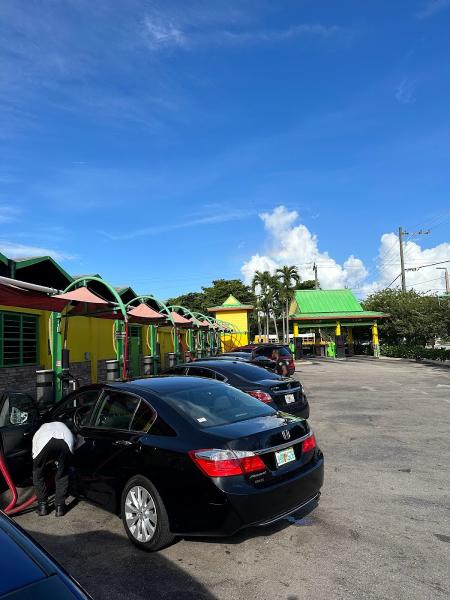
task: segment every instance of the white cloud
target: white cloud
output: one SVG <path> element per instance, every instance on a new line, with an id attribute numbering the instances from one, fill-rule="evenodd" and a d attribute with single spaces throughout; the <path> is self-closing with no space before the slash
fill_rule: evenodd
<path id="1" fill-rule="evenodd" d="M 183 32 L 171 22 L 165 22 L 160 19 L 158 21 L 148 16 L 144 20 L 146 32 L 146 40 L 150 48 L 155 50 L 166 47 L 174 46 L 181 47 L 186 46 L 187 42 L 187 38 Z"/>
<path id="2" fill-rule="evenodd" d="M 43 247 L 33 246 L 11 242 L 3 240 L 0 240 L 0 252 L 7 256 L 9 258 L 24 258 L 33 256 L 50 256 L 57 261 L 71 260 L 76 258 L 76 256 L 72 255 L 56 250 Z"/>
<path id="3" fill-rule="evenodd" d="M 138 237 L 154 235 L 168 232 L 183 229 L 199 226 L 204 226 L 242 220 L 256 213 L 252 210 L 247 210 L 241 209 L 222 213 L 212 214 L 201 216 L 193 215 L 188 219 L 184 221 L 174 222 L 152 226 L 130 231 L 120 234 L 112 234 L 105 232 L 100 232 L 111 240 L 126 240 L 133 239 Z"/>
<path id="4" fill-rule="evenodd" d="M 416 16 L 420 19 L 424 19 L 432 17 L 435 15 L 448 8 L 450 8 L 450 0 L 430 0 L 424 7 L 421 11 L 418 12 Z"/>
<path id="5" fill-rule="evenodd" d="M 20 212 L 20 210 L 15 207 L 8 205 L 0 205 L 0 223 L 5 223 L 13 221 L 19 216 Z"/>
<path id="6" fill-rule="evenodd" d="M 343 265 L 338 264 L 328 253 L 320 251 L 317 237 L 303 224 L 297 224 L 299 217 L 298 211 L 289 211 L 285 206 L 278 206 L 271 212 L 262 213 L 260 216 L 269 235 L 269 251 L 267 255 L 256 254 L 243 264 L 241 271 L 245 280 L 249 284 L 256 270 L 268 270 L 273 273 L 277 268 L 287 264 L 297 266 L 302 279 L 312 279 L 314 275 L 312 269 L 315 262 L 318 266 L 319 278 L 323 288 L 341 288 L 347 286 L 359 286 L 368 274 L 361 260 L 351 255 Z"/>
<path id="7" fill-rule="evenodd" d="M 412 104 L 416 101 L 415 92 L 416 85 L 412 82 L 407 79 L 403 79 L 396 88 L 395 93 L 395 97 L 397 101 L 401 104 Z"/>
<path id="8" fill-rule="evenodd" d="M 319 280 L 323 289 L 331 289 L 349 287 L 365 295 L 390 285 L 400 272 L 400 265 L 397 236 L 393 233 L 382 234 L 377 264 L 376 278 L 370 279 L 368 270 L 363 261 L 352 254 L 341 264 L 319 248 L 318 238 L 306 226 L 299 222 L 299 214 L 295 211 L 289 211 L 285 206 L 278 206 L 270 212 L 259 214 L 268 234 L 267 245 L 268 250 L 266 254 L 256 253 L 242 265 L 241 272 L 245 282 L 250 283 L 255 272 L 267 270 L 273 273 L 279 267 L 286 265 L 296 265 L 303 280 L 313 278 L 313 265 L 317 263 Z M 450 243 L 443 243 L 433 248 L 423 249 L 414 240 L 404 242 L 406 268 L 413 268 L 450 259 Z M 436 271 L 436 266 L 445 266 L 445 264 L 425 267 L 415 271 L 406 271 L 407 288 L 432 293 L 444 291 L 443 271 Z M 400 278 L 391 287 L 400 286 Z"/>
<path id="9" fill-rule="evenodd" d="M 404 242 L 405 269 L 418 268 L 423 265 L 432 265 L 428 267 L 423 267 L 415 271 L 406 271 L 406 281 L 407 289 L 413 288 L 424 293 L 428 291 L 440 293 L 444 291 L 444 280 L 443 271 L 439 271 L 435 267 L 445 267 L 447 264 L 434 265 L 442 261 L 450 260 L 450 243 L 443 243 L 431 248 L 423 249 L 416 241 L 408 240 Z M 400 263 L 398 237 L 393 233 L 387 233 L 382 236 L 378 258 L 378 280 L 367 287 L 367 291 L 370 291 L 370 286 L 374 289 L 381 289 L 391 284 L 400 273 Z M 401 283 L 400 276 L 391 287 L 400 287 Z M 448 266 L 450 270 L 450 262 Z"/>

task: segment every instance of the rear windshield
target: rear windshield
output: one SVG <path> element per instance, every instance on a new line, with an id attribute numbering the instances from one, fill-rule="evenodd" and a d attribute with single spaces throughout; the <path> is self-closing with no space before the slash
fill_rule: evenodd
<path id="1" fill-rule="evenodd" d="M 220 371 L 227 376 L 232 375 L 236 376 L 251 382 L 254 382 L 271 379 L 279 379 L 279 375 L 265 370 L 258 366 L 242 362 L 231 362 L 226 365 L 220 365 Z"/>
<path id="2" fill-rule="evenodd" d="M 275 410 L 245 393 L 230 386 L 216 382 L 208 382 L 204 381 L 201 386 L 194 386 L 171 392 L 161 396 L 165 401 L 198 427 L 204 428 L 234 423 L 257 417 L 275 414 Z"/>
<path id="3" fill-rule="evenodd" d="M 275 350 L 279 353 L 280 357 L 290 357 L 291 355 L 290 351 L 287 348 L 283 347 L 269 348 L 271 347 L 267 348 L 263 348 L 255 351 L 256 356 L 257 355 L 262 355 L 270 358 L 271 357 L 274 350 Z"/>

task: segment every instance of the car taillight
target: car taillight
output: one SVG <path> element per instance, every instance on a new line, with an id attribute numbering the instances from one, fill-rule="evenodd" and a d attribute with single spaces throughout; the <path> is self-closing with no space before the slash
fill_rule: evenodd
<path id="1" fill-rule="evenodd" d="M 246 474 L 265 470 L 266 468 L 264 463 L 260 457 L 249 451 L 235 451 L 219 449 L 202 449 L 190 451 L 189 455 L 200 470 L 209 477 L 225 477 Z"/>
<path id="2" fill-rule="evenodd" d="M 311 433 L 311 435 L 302 442 L 302 451 L 304 452 L 308 452 L 312 450 L 316 447 L 316 441 L 315 437 L 313 433 Z"/>
<path id="3" fill-rule="evenodd" d="M 272 397 L 267 393 L 261 390 L 254 390 L 246 392 L 253 397 L 265 403 L 269 403 L 272 402 Z"/>

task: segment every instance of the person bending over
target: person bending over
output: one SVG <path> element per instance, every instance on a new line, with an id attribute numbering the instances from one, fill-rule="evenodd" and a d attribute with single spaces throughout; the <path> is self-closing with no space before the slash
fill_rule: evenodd
<path id="1" fill-rule="evenodd" d="M 38 501 L 38 507 L 37 512 L 39 516 L 49 515 L 48 492 L 45 480 L 45 466 L 50 462 L 56 463 L 57 467 L 55 479 L 55 516 L 59 517 L 64 516 L 66 509 L 65 501 L 68 493 L 70 460 L 73 453 L 76 440 L 69 428 L 61 422 L 50 422 L 42 425 L 34 435 L 32 443 L 33 467 L 33 481 Z"/>

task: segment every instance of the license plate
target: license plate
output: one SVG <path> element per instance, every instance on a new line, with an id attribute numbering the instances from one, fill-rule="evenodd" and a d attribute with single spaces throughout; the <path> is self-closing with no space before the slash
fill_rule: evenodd
<path id="1" fill-rule="evenodd" d="M 295 402 L 295 398 L 294 394 L 288 394 L 286 395 L 285 396 L 285 401 L 287 404 Z"/>
<path id="2" fill-rule="evenodd" d="M 275 458 L 277 466 L 279 467 L 296 460 L 294 449 L 291 447 L 275 452 Z"/>

